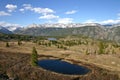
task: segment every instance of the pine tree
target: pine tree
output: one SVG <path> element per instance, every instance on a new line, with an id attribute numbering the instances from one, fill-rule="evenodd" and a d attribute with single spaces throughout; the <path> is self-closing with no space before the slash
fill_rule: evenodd
<path id="1" fill-rule="evenodd" d="M 38 64 L 38 55 L 35 47 L 33 47 L 31 58 L 31 63 L 33 66 L 37 66 Z"/>
<path id="2" fill-rule="evenodd" d="M 97 53 L 101 54 L 104 54 L 104 46 L 103 42 L 100 42 L 99 47 L 99 52 Z"/>

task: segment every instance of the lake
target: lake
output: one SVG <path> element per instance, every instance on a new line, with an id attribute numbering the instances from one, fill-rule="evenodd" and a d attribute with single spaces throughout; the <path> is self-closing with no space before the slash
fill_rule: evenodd
<path id="1" fill-rule="evenodd" d="M 39 66 L 47 70 L 53 71 L 53 72 L 65 74 L 72 75 L 82 75 L 87 74 L 90 70 L 88 68 L 78 65 L 69 63 L 64 61 L 58 60 L 47 59 L 45 60 L 39 60 L 38 63 Z"/>

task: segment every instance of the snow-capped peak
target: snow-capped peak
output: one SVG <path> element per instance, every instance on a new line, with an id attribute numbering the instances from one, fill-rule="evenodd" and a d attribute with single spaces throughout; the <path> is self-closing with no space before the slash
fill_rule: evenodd
<path id="1" fill-rule="evenodd" d="M 28 28 L 35 28 L 40 26 L 37 24 L 31 24 L 26 27 Z"/>
<path id="2" fill-rule="evenodd" d="M 15 26 L 7 26 L 6 28 L 10 31 L 14 31 L 19 28 L 21 27 Z"/>
<path id="3" fill-rule="evenodd" d="M 49 24 L 51 23 L 48 23 L 44 24 L 34 24 L 28 25 L 28 26 L 24 28 L 28 29 L 26 28 L 38 28 L 36 27 L 43 28 L 52 27 L 56 27 L 67 28 L 78 27 L 91 26 L 102 26 L 100 24 L 96 23 L 83 23 L 85 24 L 77 23 L 71 23 L 67 24 L 59 23 Z"/>

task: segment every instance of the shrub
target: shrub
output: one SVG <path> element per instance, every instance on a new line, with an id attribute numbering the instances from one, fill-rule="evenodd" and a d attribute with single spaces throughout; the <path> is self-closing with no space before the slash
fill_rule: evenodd
<path id="1" fill-rule="evenodd" d="M 9 43 L 7 41 L 6 43 L 6 47 L 10 47 Z"/>
<path id="2" fill-rule="evenodd" d="M 18 42 L 19 47 L 22 43 L 19 39 Z"/>
<path id="3" fill-rule="evenodd" d="M 67 50 L 67 47 L 64 47 L 64 50 Z"/>
<path id="4" fill-rule="evenodd" d="M 112 53 L 112 54 L 116 54 L 116 53 L 113 48 Z"/>
<path id="5" fill-rule="evenodd" d="M 88 50 L 88 48 L 85 53 L 87 54 L 85 55 L 89 55 L 90 54 Z"/>

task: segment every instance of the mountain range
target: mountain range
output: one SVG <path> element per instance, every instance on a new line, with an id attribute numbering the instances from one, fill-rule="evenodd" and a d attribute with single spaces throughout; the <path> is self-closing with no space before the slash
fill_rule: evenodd
<path id="1" fill-rule="evenodd" d="M 9 31 L 7 28 L 0 26 L 0 33 L 8 34 L 12 34 L 14 32 Z"/>
<path id="2" fill-rule="evenodd" d="M 10 34 L 8 33 L 12 34 L 10 33 L 17 34 L 22 34 L 36 36 L 61 36 L 76 35 L 82 35 L 97 39 L 111 40 L 118 41 L 120 42 L 120 26 L 119 24 L 111 25 L 107 24 L 109 25 L 103 25 L 95 23 L 91 23 L 83 24 L 77 23 L 63 24 L 57 23 L 59 24 L 35 24 L 29 25 L 26 27 L 20 28 L 22 27 L 13 27 L 15 26 L 8 27 L 0 27 L 0 32 Z M 3 31 L 3 29 L 2 28 L 6 29 L 8 31 Z"/>

